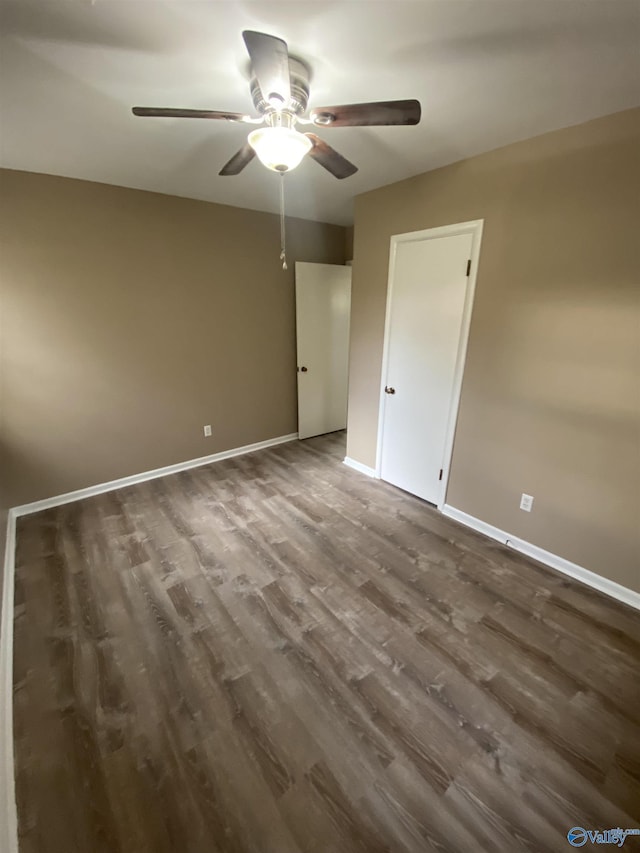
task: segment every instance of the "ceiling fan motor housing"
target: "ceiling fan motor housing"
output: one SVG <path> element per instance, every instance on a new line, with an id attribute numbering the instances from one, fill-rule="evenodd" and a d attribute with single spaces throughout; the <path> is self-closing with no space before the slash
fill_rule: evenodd
<path id="1" fill-rule="evenodd" d="M 309 69 L 304 63 L 290 56 L 289 58 L 290 86 L 291 96 L 288 104 L 282 104 L 283 108 L 296 115 L 302 115 L 307 107 L 309 95 Z M 274 107 L 268 100 L 269 93 L 264 96 L 261 90 L 254 72 L 252 68 L 251 74 L 250 89 L 253 102 L 257 111 L 262 115 L 273 111 Z"/>

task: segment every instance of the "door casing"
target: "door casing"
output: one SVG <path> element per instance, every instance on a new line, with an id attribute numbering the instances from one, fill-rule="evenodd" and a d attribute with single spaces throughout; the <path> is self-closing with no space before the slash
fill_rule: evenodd
<path id="1" fill-rule="evenodd" d="M 450 407 L 448 415 L 442 481 L 437 507 L 441 509 L 445 504 L 448 485 L 456 424 L 457 420 L 471 318 L 474 299 L 484 220 L 480 219 L 466 222 L 392 236 L 390 242 L 390 256 L 385 321 L 383 356 L 380 389 L 375 477 L 381 478 L 385 406 L 387 402 L 387 396 L 384 391 L 387 378 L 391 324 L 390 320 L 393 301 L 393 290 L 397 249 L 400 243 L 414 242 L 462 234 L 472 234 L 471 267 L 467 283 L 462 317 L 461 330 L 457 354 Z"/>

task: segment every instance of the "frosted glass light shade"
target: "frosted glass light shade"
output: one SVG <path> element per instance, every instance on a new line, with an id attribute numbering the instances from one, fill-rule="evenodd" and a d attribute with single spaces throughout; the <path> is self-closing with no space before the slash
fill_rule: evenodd
<path id="1" fill-rule="evenodd" d="M 265 127 L 253 131 L 248 137 L 248 141 L 264 165 L 273 171 L 282 172 L 289 171 L 297 166 L 312 146 L 311 139 L 291 128 L 283 127 Z"/>

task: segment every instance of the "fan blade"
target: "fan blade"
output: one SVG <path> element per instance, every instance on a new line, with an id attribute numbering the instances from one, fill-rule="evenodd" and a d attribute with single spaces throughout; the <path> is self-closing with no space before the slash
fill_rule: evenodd
<path id="1" fill-rule="evenodd" d="M 334 149 L 316 135 L 312 133 L 304 134 L 312 141 L 313 145 L 309 152 L 309 155 L 338 179 L 343 179 L 352 175 L 358 171 L 357 167 L 341 155 Z"/>
<path id="2" fill-rule="evenodd" d="M 218 174 L 222 176 L 230 176 L 239 174 L 255 157 L 255 152 L 251 145 L 247 142 L 223 167 Z"/>
<path id="3" fill-rule="evenodd" d="M 277 108 L 281 105 L 286 107 L 291 99 L 290 84 L 289 58 L 287 45 L 282 39 L 262 33 L 253 31 L 243 31 L 243 38 L 250 57 L 253 70 L 257 78 L 264 100 L 270 103 Z"/>
<path id="4" fill-rule="evenodd" d="M 240 113 L 193 109 L 167 108 L 143 107 L 133 107 L 132 111 L 135 116 L 158 117 L 197 118 L 206 119 L 215 119 L 244 122 L 245 121 L 251 121 L 251 117 Z"/>
<path id="5" fill-rule="evenodd" d="M 417 125 L 421 117 L 421 107 L 418 100 L 399 100 L 397 101 L 375 102 L 370 103 L 323 107 L 313 109 L 310 114 L 312 120 L 316 125 L 324 127 L 365 126 Z"/>

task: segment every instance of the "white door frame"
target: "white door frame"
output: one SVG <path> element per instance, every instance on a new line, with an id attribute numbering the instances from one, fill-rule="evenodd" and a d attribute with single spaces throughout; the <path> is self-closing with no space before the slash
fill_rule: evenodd
<path id="1" fill-rule="evenodd" d="M 385 321 L 383 356 L 381 376 L 375 477 L 381 478 L 383 436 L 385 407 L 387 398 L 384 389 L 386 383 L 389 357 L 390 324 L 397 249 L 399 244 L 464 234 L 472 234 L 471 261 L 471 268 L 467 283 L 463 312 L 460 338 L 456 361 L 451 402 L 447 423 L 442 482 L 437 506 L 440 510 L 444 504 L 448 485 L 454 438 L 459 406 L 476 282 L 484 219 L 471 221 L 414 232 L 392 235 L 390 242 L 390 256 Z"/>

